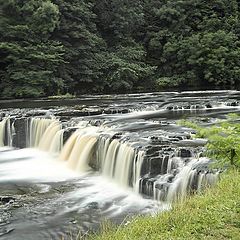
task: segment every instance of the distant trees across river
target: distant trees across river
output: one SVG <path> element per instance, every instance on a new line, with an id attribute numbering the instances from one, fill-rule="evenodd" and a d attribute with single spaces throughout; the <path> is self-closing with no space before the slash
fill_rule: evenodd
<path id="1" fill-rule="evenodd" d="M 144 91 L 155 91 L 173 88 L 179 89 L 188 88 L 239 88 L 240 82 L 240 2 L 233 0 L 216 0 L 210 1 L 194 0 L 69 0 L 1 0 L 0 15 L 0 98 L 38 97 L 64 94 L 101 93 L 112 93 Z"/>

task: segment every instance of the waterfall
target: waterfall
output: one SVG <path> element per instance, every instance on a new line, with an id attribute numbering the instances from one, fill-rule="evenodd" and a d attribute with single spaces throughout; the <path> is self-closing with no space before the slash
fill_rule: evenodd
<path id="1" fill-rule="evenodd" d="M 123 186 L 135 185 L 137 181 L 140 177 L 141 162 L 143 157 L 143 152 L 138 153 L 131 145 L 130 143 L 122 142 L 116 139 L 111 139 L 111 135 L 107 137 L 103 135 L 103 130 L 99 127 L 88 126 L 86 127 L 82 127 L 74 132 L 71 136 L 67 141 L 62 150 L 60 156 L 60 160 L 67 161 L 67 165 L 73 169 L 82 172 L 89 170 L 90 168 L 89 164 L 92 162 L 97 166 L 99 171 L 105 176 L 114 179 L 118 183 Z M 135 172 L 135 174 L 133 178 L 133 168 Z M 134 164 L 137 166 L 135 170 Z M 105 134 L 107 131 L 105 128 Z M 131 180 L 133 182 L 131 185 Z"/>
<path id="2" fill-rule="evenodd" d="M 7 119 L 3 119 L 0 123 L 0 147 L 2 147 L 6 144 L 4 144 L 5 135 L 5 131 Z"/>
<path id="3" fill-rule="evenodd" d="M 109 177 L 113 179 L 122 186 L 127 187 L 132 185 L 135 186 L 137 179 L 140 178 L 140 174 L 141 164 L 139 165 L 142 155 L 143 157 L 143 152 L 139 152 L 133 148 L 131 143 L 121 142 L 120 140 L 107 138 L 105 137 L 100 137 L 98 142 L 97 149 L 97 161 L 99 165 L 100 170 L 104 176 Z M 134 168 L 137 164 L 138 168 Z"/>
<path id="4" fill-rule="evenodd" d="M 59 158 L 62 160 L 67 161 L 67 165 L 73 169 L 78 171 L 80 172 L 84 172 L 90 169 L 89 163 L 91 160 L 95 151 L 95 146 L 98 139 L 99 133 L 98 134 L 99 128 L 97 127 L 84 127 L 86 128 L 81 128 L 75 131 L 67 141 L 62 150 Z"/>
<path id="5" fill-rule="evenodd" d="M 29 119 L 27 139 L 28 145 L 30 147 L 36 147 L 40 149 L 41 150 L 50 152 L 55 153 L 60 151 L 62 147 L 63 143 L 63 137 L 64 129 L 63 131 L 61 122 L 55 119 L 54 119 L 33 118 Z"/>
<path id="6" fill-rule="evenodd" d="M 128 186 L 131 178 L 131 168 L 136 155 L 134 149 L 126 143 L 122 143 L 118 142 L 117 145 L 119 145 L 118 150 L 118 154 L 112 159 L 111 160 L 114 164 L 114 169 L 112 173 L 110 172 L 115 180 L 123 186 Z"/>
<path id="7" fill-rule="evenodd" d="M 198 192 L 200 192 L 200 191 L 208 186 L 214 185 L 217 181 L 218 177 L 218 173 L 211 173 L 199 171 L 198 172 L 196 167 L 201 164 L 210 162 L 209 161 L 209 159 L 205 158 L 201 158 L 199 159 L 195 159 L 191 160 L 188 164 L 183 167 L 176 176 L 175 179 L 170 186 L 167 193 L 167 201 L 171 202 L 173 201 L 180 200 L 184 199 L 187 195 L 189 193 L 194 190 Z"/>
<path id="8" fill-rule="evenodd" d="M 117 138 L 113 137 L 115 133 L 109 128 L 101 126 L 91 126 L 85 121 L 78 123 L 73 129 L 77 128 L 67 140 L 63 147 L 63 136 L 64 130 L 61 123 L 55 119 L 51 119 L 31 118 L 29 126 L 29 146 L 38 148 L 44 151 L 55 153 L 60 152 L 59 159 L 66 162 L 68 167 L 79 172 L 86 172 L 92 168 L 99 171 L 104 176 L 110 178 L 123 187 L 132 187 L 134 192 L 145 194 L 157 200 L 165 200 L 169 202 L 182 199 L 189 193 L 193 191 L 199 192 L 207 186 L 215 184 L 217 180 L 217 174 L 197 170 L 197 167 L 207 163 L 209 159 L 203 158 L 197 159 L 190 148 L 176 148 L 172 155 L 168 155 L 166 151 L 156 146 L 152 148 L 154 150 L 153 155 L 146 153 L 147 149 L 143 149 L 139 150 L 134 147 L 135 143 L 126 141 L 125 138 Z M 0 124 L 0 134 L 3 145 L 4 133 L 10 123 L 6 124 L 8 119 L 4 119 Z"/>
<path id="9" fill-rule="evenodd" d="M 39 141 L 38 147 L 40 150 L 52 152 L 58 152 L 61 150 L 63 143 L 63 132 L 65 132 L 61 129 L 62 127 L 59 121 L 54 121 L 47 127 Z"/>
<path id="10" fill-rule="evenodd" d="M 143 151 L 139 151 L 137 157 L 135 162 L 134 160 L 133 169 L 133 186 L 136 193 L 139 193 L 140 189 L 139 188 L 141 177 L 141 171 L 142 167 L 145 154 L 145 152 Z"/>
<path id="11" fill-rule="evenodd" d="M 10 118 L 4 118 L 0 123 L 0 147 L 7 146 L 12 146 L 12 137 L 15 132 L 14 127 L 14 123 L 11 124 Z"/>

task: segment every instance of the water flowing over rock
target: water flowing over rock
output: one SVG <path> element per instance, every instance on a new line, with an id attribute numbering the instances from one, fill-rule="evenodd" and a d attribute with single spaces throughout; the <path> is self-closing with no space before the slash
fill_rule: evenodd
<path id="1" fill-rule="evenodd" d="M 69 204 L 76 198 L 76 212 L 81 212 L 78 205 L 90 211 L 102 211 L 113 216 L 121 214 L 122 205 L 117 207 L 110 203 L 108 199 L 104 197 L 104 204 L 96 197 L 103 194 L 88 186 L 92 184 L 97 185 L 104 193 L 104 187 L 95 180 L 102 182 L 96 175 L 104 179 L 104 184 L 113 183 L 116 189 L 132 194 L 137 197 L 141 196 L 142 201 L 150 201 L 168 205 L 175 201 L 181 201 L 189 194 L 198 193 L 207 187 L 215 184 L 219 177 L 219 170 L 209 168 L 211 160 L 202 156 L 206 139 L 192 139 L 193 130 L 178 125 L 177 120 L 185 118 L 197 118 L 202 126 L 207 126 L 213 124 L 219 119 L 224 119 L 228 113 L 240 113 L 239 101 L 240 97 L 239 92 L 232 91 L 208 92 L 158 93 L 129 95 L 109 96 L 98 98 L 92 97 L 74 100 L 73 104 L 61 102 L 62 106 L 51 105 L 49 101 L 47 107 L 32 109 L 31 106 L 13 109 L 8 106 L 1 110 L 0 127 L 0 164 L 4 167 L 0 171 L 0 182 L 14 181 L 8 178 L 12 176 L 16 181 L 30 181 L 35 183 L 41 178 L 40 185 L 36 187 L 38 194 L 47 194 L 53 188 L 58 194 L 58 188 L 53 187 L 57 178 L 61 176 L 58 181 L 62 181 L 74 172 L 74 177 L 82 179 L 76 185 L 80 194 L 62 200 L 61 204 L 68 199 Z M 36 164 L 46 161 L 48 155 L 54 157 L 54 164 L 48 167 L 36 170 Z M 9 200 L 16 198 L 6 194 L 0 197 L 0 203 L 7 205 Z M 128 206 L 124 198 L 115 193 L 113 201 L 119 202 L 124 206 Z M 62 167 L 70 171 L 62 175 Z M 40 150 L 39 155 L 35 157 L 35 152 Z M 144 202 L 144 208 L 137 208 L 147 210 Z M 51 184 L 45 186 L 46 182 Z M 71 223 L 76 221 L 71 219 Z M 56 162 L 59 166 L 55 167 Z M 87 179 L 87 183 L 83 183 Z M 128 211 L 127 207 L 124 211 Z"/>

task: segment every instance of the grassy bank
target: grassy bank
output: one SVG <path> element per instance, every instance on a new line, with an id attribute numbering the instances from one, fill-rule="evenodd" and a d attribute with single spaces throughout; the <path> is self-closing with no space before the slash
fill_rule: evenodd
<path id="1" fill-rule="evenodd" d="M 232 170 L 222 175 L 221 179 L 217 186 L 211 189 L 206 190 L 203 194 L 190 197 L 182 203 L 176 204 L 171 211 L 160 214 L 155 217 L 140 217 L 138 218 L 128 225 L 123 227 L 113 227 L 102 230 L 101 234 L 89 236 L 89 239 L 94 240 L 107 240 L 130 239 L 128 240 L 139 239 L 146 240 L 153 239 L 153 240 L 160 239 L 240 239 L 240 170 Z"/>

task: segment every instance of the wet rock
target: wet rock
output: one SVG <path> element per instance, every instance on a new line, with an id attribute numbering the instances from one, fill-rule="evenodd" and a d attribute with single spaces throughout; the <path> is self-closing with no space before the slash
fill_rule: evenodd
<path id="1" fill-rule="evenodd" d="M 93 126 L 101 126 L 103 124 L 103 120 L 90 120 L 90 122 L 89 123 Z"/>
<path id="2" fill-rule="evenodd" d="M 178 150 L 177 156 L 183 158 L 188 158 L 192 157 L 192 152 L 188 149 L 183 149 L 185 148 Z"/>
<path id="3" fill-rule="evenodd" d="M 148 173 L 151 175 L 156 175 L 161 173 L 161 168 L 163 160 L 163 158 L 157 157 L 153 157 L 155 158 L 150 158 L 149 161 L 149 168 Z"/>
<path id="4" fill-rule="evenodd" d="M 63 134 L 63 143 L 65 143 L 69 138 L 76 130 L 76 128 L 68 128 L 67 130 L 66 128 Z"/>
<path id="5" fill-rule="evenodd" d="M 0 114 L 0 120 L 6 116 L 6 113 L 2 112 Z"/>
<path id="6" fill-rule="evenodd" d="M 88 204 L 87 207 L 91 209 L 99 209 L 99 205 L 98 202 L 92 202 Z"/>
<path id="7" fill-rule="evenodd" d="M 130 112 L 129 109 L 119 109 L 111 108 L 107 108 L 103 110 L 102 109 L 102 113 L 107 114 L 125 114 Z"/>
<path id="8" fill-rule="evenodd" d="M 3 204 L 13 203 L 16 199 L 14 197 L 8 196 L 0 196 L 0 202 Z"/>
<path id="9" fill-rule="evenodd" d="M 155 180 L 151 178 L 145 177 L 144 177 L 140 180 L 140 184 L 139 188 L 140 192 L 141 193 L 148 196 L 148 197 L 152 197 L 153 195 L 153 185 Z"/>
<path id="10" fill-rule="evenodd" d="M 112 138 L 113 139 L 120 139 L 122 137 L 122 133 L 117 133 L 113 135 Z"/>
<path id="11" fill-rule="evenodd" d="M 209 109 L 210 108 L 212 108 L 212 105 L 209 103 L 208 103 L 204 106 Z"/>
<path id="12" fill-rule="evenodd" d="M 27 147 L 26 139 L 27 139 L 26 133 L 27 125 L 27 118 L 18 118 L 13 120 L 14 124 L 14 126 L 16 134 L 13 135 L 13 146 L 15 147 L 22 148 Z"/>
<path id="13" fill-rule="evenodd" d="M 13 229 L 15 228 L 11 228 L 9 229 L 5 228 L 1 230 L 0 231 L 0 237 L 9 233 L 15 230 Z"/>
<path id="14" fill-rule="evenodd" d="M 160 146 L 149 146 L 146 152 L 147 155 L 156 154 L 156 152 L 160 151 L 161 149 L 162 151 L 162 147 Z"/>
<path id="15" fill-rule="evenodd" d="M 237 102 L 233 102 L 229 105 L 232 106 L 238 106 L 240 104 Z"/>

